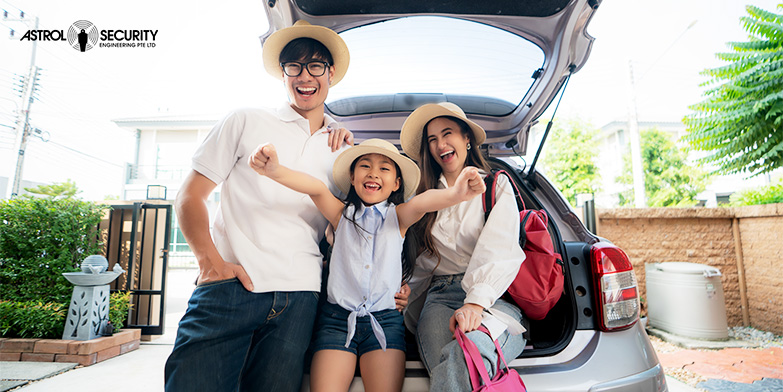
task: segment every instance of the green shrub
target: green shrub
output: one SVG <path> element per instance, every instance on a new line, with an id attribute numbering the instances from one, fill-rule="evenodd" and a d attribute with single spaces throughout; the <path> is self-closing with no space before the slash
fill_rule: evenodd
<path id="1" fill-rule="evenodd" d="M 732 194 L 730 198 L 730 206 L 739 206 L 756 205 L 778 203 L 783 203 L 783 182 L 759 187 L 746 190 Z"/>
<path id="2" fill-rule="evenodd" d="M 87 255 L 100 253 L 100 244 L 97 240 L 95 229 L 99 223 L 107 206 L 74 199 L 26 198 L 17 198 L 0 202 L 0 300 L 9 300 L 17 302 L 35 301 L 68 304 L 73 287 L 61 274 L 65 272 L 78 271 L 79 264 Z"/>
<path id="3" fill-rule="evenodd" d="M 128 311 L 132 308 L 132 304 L 130 304 L 130 300 L 131 292 L 122 292 L 118 291 L 118 292 L 111 293 L 110 298 L 109 320 L 114 328 L 114 331 L 118 331 L 123 327 L 128 315 Z"/>
<path id="4" fill-rule="evenodd" d="M 54 302 L 64 304 L 68 304 L 74 286 L 61 275 L 62 272 L 73 272 L 79 270 L 69 265 L 64 265 L 56 260 L 26 260 L 0 259 L 0 299 L 23 301 L 39 300 L 43 302 Z"/>
<path id="5" fill-rule="evenodd" d="M 45 303 L 33 301 L 20 302 L 8 301 L 0 301 L 0 334 L 4 337 L 33 338 L 54 338 L 58 339 L 62 337 L 66 315 L 66 309 L 64 305 L 60 303 Z"/>

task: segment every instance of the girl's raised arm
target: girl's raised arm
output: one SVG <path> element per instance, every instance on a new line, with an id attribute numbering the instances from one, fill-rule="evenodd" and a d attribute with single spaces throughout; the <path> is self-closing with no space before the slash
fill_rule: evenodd
<path id="1" fill-rule="evenodd" d="M 272 144 L 262 144 L 251 154 L 248 160 L 249 166 L 259 174 L 264 175 L 286 187 L 295 191 L 309 195 L 323 216 L 329 221 L 333 228 L 336 228 L 344 207 L 343 202 L 332 194 L 324 183 L 311 175 L 291 169 L 280 164 L 278 158 L 276 150 Z"/>
<path id="2" fill-rule="evenodd" d="M 484 182 L 479 173 L 477 168 L 470 166 L 463 169 L 455 182 L 454 186 L 444 189 L 430 189 L 414 197 L 409 201 L 398 206 L 397 211 L 401 234 L 404 236 L 404 234 L 408 228 L 420 219 L 427 213 L 437 211 L 471 199 L 476 196 L 482 194 L 486 189 Z"/>

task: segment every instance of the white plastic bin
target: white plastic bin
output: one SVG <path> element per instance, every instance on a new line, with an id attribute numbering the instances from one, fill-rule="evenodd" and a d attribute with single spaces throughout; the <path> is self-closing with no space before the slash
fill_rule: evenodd
<path id="1" fill-rule="evenodd" d="M 709 340 L 724 340 L 728 338 L 728 330 L 724 296 L 721 280 L 721 273 L 717 268 L 701 264 L 682 262 L 667 262 L 663 263 L 649 263 L 645 265 L 648 322 L 650 326 L 681 336 Z"/>

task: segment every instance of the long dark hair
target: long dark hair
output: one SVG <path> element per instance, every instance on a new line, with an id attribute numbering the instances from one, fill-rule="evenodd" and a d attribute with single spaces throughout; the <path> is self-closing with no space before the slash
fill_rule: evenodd
<path id="1" fill-rule="evenodd" d="M 419 146 L 421 177 L 417 193 L 421 193 L 430 189 L 437 189 L 439 179 L 442 173 L 442 169 L 430 152 L 428 140 L 426 133 L 429 123 L 435 118 L 432 118 L 422 129 L 421 145 Z M 441 263 L 441 256 L 435 245 L 431 232 L 438 212 L 430 212 L 410 228 L 409 232 L 417 239 L 417 254 L 427 253 L 436 257 L 438 262 L 433 270 Z M 491 171 L 489 165 L 481 153 L 472 131 L 466 122 L 456 117 L 448 116 L 441 116 L 457 123 L 463 136 L 467 136 L 472 147 L 468 152 L 465 165 L 476 167 L 487 172 Z"/>
<path id="2" fill-rule="evenodd" d="M 359 233 L 367 231 L 358 225 L 356 221 L 356 216 L 363 203 L 351 183 L 350 188 L 346 197 L 345 204 L 343 211 L 343 216 L 354 225 L 355 230 Z M 403 249 L 401 257 L 402 267 L 402 282 L 405 283 L 411 278 L 416 254 L 411 249 L 412 244 L 408 244 L 408 234 L 411 233 L 410 227 L 406 235 L 406 240 L 403 245 Z M 405 186 L 400 167 L 393 161 L 396 172 L 396 176 L 400 181 L 400 187 L 396 190 L 392 192 L 388 199 L 389 202 L 394 204 L 399 205 L 405 202 L 404 192 Z M 353 175 L 356 163 L 363 155 L 354 160 L 350 166 L 350 173 Z M 353 216 L 348 216 L 348 210 L 349 206 L 353 206 Z"/>

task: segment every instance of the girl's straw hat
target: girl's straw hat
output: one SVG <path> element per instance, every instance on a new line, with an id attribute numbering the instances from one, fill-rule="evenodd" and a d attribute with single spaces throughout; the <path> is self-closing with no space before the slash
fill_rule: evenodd
<path id="1" fill-rule="evenodd" d="M 280 66 L 279 58 L 282 51 L 287 44 L 293 40 L 300 38 L 310 38 L 320 42 L 328 49 L 332 56 L 335 69 L 335 75 L 330 85 L 334 86 L 343 78 L 347 71 L 350 59 L 349 52 L 347 46 L 343 40 L 337 33 L 330 29 L 322 26 L 312 25 L 306 21 L 300 19 L 293 26 L 281 29 L 273 33 L 268 37 L 263 45 L 263 58 L 264 66 L 267 72 L 274 77 L 281 80 L 283 79 L 283 72 Z"/>
<path id="2" fill-rule="evenodd" d="M 399 166 L 404 186 L 404 197 L 406 201 L 413 196 L 418 188 L 420 177 L 420 171 L 416 163 L 401 154 L 395 146 L 389 142 L 378 138 L 367 140 L 342 152 L 335 160 L 333 168 L 333 176 L 336 184 L 343 193 L 347 194 L 351 187 L 351 165 L 358 157 L 368 154 L 381 154 L 391 159 Z"/>
<path id="3" fill-rule="evenodd" d="M 443 102 L 422 105 L 410 114 L 404 123 L 401 130 L 400 139 L 403 150 L 408 156 L 421 163 L 420 150 L 423 136 L 425 132 L 424 127 L 429 121 L 437 117 L 448 116 L 458 118 L 466 122 L 472 132 L 477 145 L 481 145 L 486 140 L 486 134 L 483 128 L 474 122 L 468 119 L 463 110 L 458 106 L 450 102 Z"/>

